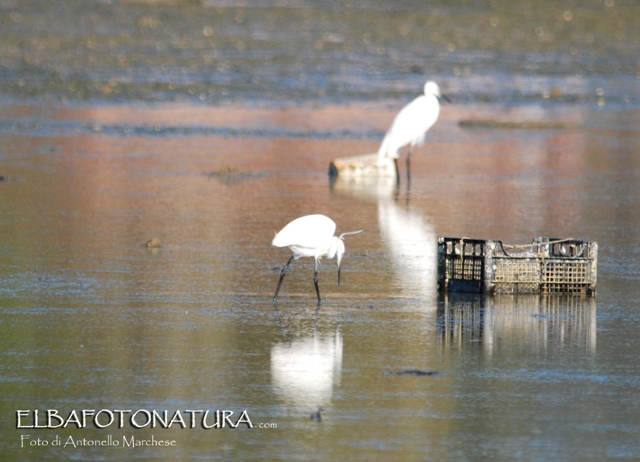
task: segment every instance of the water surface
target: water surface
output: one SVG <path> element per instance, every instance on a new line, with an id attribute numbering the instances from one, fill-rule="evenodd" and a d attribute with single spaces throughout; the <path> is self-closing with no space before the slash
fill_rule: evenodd
<path id="1" fill-rule="evenodd" d="M 499 5 L 453 7 L 435 4 L 415 15 L 411 1 L 391 10 L 374 2 L 310 6 L 302 2 L 258 8 L 221 3 L 183 6 L 93 2 L 86 9 L 76 3 L 4 2 L 2 58 L 0 116 L 0 352 L 0 449 L 15 460 L 99 459 L 368 460 L 575 460 L 635 459 L 640 456 L 638 313 L 640 267 L 638 250 L 640 113 L 637 101 L 635 4 L 599 2 L 580 8 L 533 9 L 524 1 L 510 13 Z M 437 236 L 488 238 L 524 245 L 537 236 L 571 237 L 599 242 L 597 297 L 593 298 L 553 296 L 439 297 L 435 290 Z M 436 78 L 458 103 L 443 106 L 440 119 L 412 160 L 412 181 L 331 181 L 326 174 L 331 158 L 374 152 L 394 115 L 420 88 L 427 76 Z M 98 428 L 15 429 L 17 410 L 141 409 L 173 412 L 191 410 L 247 412 L 255 428 L 184 428 Z M 335 260 L 323 261 L 319 277 L 323 303 L 317 307 L 310 259 L 296 261 L 285 279 L 277 307 L 271 303 L 280 270 L 291 254 L 269 245 L 274 234 L 295 217 L 320 212 L 335 219 L 339 232 L 365 230 L 347 238 L 341 285 L 337 286 Z M 176 447 L 21 447 L 21 434 L 46 440 L 148 438 L 176 440 Z M 462 120 L 560 122 L 555 129 L 464 128 Z M 491 44 L 465 39 L 496 28 Z M 521 35 L 498 25 L 526 19 Z M 607 14 L 613 20 L 594 29 L 590 18 Z M 210 74 L 203 53 L 220 67 Z M 145 247 L 150 238 L 160 239 L 161 248 Z M 391 27 L 366 27 L 365 18 Z M 598 46 L 580 45 L 589 33 Z M 405 371 L 435 372 L 428 375 L 396 373 Z M 451 20 L 467 18 L 464 28 Z"/>

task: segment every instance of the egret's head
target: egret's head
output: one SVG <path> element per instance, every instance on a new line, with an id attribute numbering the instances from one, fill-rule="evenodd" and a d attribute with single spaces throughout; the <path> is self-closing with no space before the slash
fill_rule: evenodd
<path id="1" fill-rule="evenodd" d="M 338 285 L 340 284 L 340 280 L 341 262 L 343 256 L 345 252 L 345 246 L 341 236 L 340 238 L 338 238 L 336 253 L 337 263 L 338 268 L 337 272 L 338 276 Z"/>
<path id="2" fill-rule="evenodd" d="M 442 94 L 438 85 L 433 81 L 427 81 L 424 86 L 424 94 L 427 96 L 434 96 L 439 99 L 444 99 L 446 102 L 451 103 L 451 100 L 447 96 Z"/>
<path id="3" fill-rule="evenodd" d="M 435 96 L 439 98 L 441 97 L 441 93 L 438 85 L 433 81 L 427 81 L 424 86 L 424 94 L 428 96 L 431 95 Z"/>
<path id="4" fill-rule="evenodd" d="M 344 243 L 342 240 L 342 236 L 338 237 L 333 236 L 332 239 L 331 244 L 327 253 L 327 258 L 332 258 L 336 257 L 337 261 L 338 269 L 338 285 L 340 281 L 340 271 L 341 261 L 343 256 L 345 252 L 345 248 Z"/>
<path id="5" fill-rule="evenodd" d="M 343 240 L 343 238 L 345 235 L 361 233 L 363 231 L 361 230 L 354 232 L 349 232 L 341 234 L 339 237 L 334 237 L 330 251 L 329 258 L 333 258 L 334 255 L 337 259 L 338 271 L 338 284 L 340 284 L 341 262 L 343 256 L 345 252 L 345 246 Z"/>

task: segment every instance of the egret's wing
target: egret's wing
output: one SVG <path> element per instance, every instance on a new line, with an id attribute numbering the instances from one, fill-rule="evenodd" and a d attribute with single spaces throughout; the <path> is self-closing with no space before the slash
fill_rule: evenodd
<path id="1" fill-rule="evenodd" d="M 412 141 L 412 135 L 415 131 L 416 127 L 416 121 L 418 118 L 424 97 L 420 96 L 406 105 L 398 112 L 384 138 L 381 148 L 385 152 L 378 155 L 394 158 L 398 158 L 400 149 L 404 146 Z"/>
<path id="2" fill-rule="evenodd" d="M 393 122 L 383 141 L 385 153 L 379 153 L 390 157 L 398 157 L 401 148 L 411 143 L 415 145 L 423 144 L 425 135 L 427 131 L 437 120 L 439 113 L 439 105 L 435 97 L 420 96 L 409 103 L 400 110 Z"/>
<path id="3" fill-rule="evenodd" d="M 392 127 L 396 143 L 399 147 L 408 144 L 413 141 L 416 137 L 421 135 L 425 130 L 424 120 L 429 109 L 426 97 L 420 96 L 404 107 L 397 115 Z"/>
<path id="4" fill-rule="evenodd" d="M 273 239 L 272 245 L 278 247 L 283 247 L 295 245 L 300 247 L 313 248 L 317 248 L 323 244 L 334 235 L 336 227 L 335 223 L 329 218 L 323 215 L 308 215 L 294 220 L 284 227 Z"/>

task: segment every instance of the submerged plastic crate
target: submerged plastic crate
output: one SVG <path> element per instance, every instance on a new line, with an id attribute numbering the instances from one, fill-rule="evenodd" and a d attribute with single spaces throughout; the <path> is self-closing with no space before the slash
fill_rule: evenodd
<path id="1" fill-rule="evenodd" d="M 534 238 L 531 245 L 521 246 L 507 245 L 498 240 L 485 240 L 462 238 L 438 237 L 438 291 L 445 292 L 480 293 L 489 294 L 514 293 L 567 293 L 594 296 L 596 291 L 598 243 L 571 239 L 556 239 L 545 237 Z"/>

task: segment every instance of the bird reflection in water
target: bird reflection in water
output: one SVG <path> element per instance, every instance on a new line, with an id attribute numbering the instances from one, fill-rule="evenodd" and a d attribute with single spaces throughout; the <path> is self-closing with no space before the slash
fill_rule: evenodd
<path id="1" fill-rule="evenodd" d="M 425 220 L 421 214 L 402 208 L 393 200 L 379 200 L 378 205 L 378 219 L 382 236 L 389 250 L 395 269 L 395 276 L 404 296 L 431 300 L 430 306 L 435 306 L 437 279 L 437 238 L 435 230 L 432 225 Z"/>
<path id="2" fill-rule="evenodd" d="M 271 348 L 271 373 L 273 389 L 283 401 L 294 408 L 296 412 L 305 413 L 317 413 L 318 418 L 322 409 L 330 404 L 334 386 L 339 385 L 342 367 L 343 341 L 338 327 L 333 336 L 321 336 L 316 332 L 310 337 L 297 338 L 288 342 L 278 343 Z"/>
<path id="3" fill-rule="evenodd" d="M 404 297 L 426 299 L 428 306 L 436 306 L 437 270 L 437 236 L 434 228 L 423 213 L 410 209 L 408 205 L 398 205 L 398 189 L 395 179 L 370 177 L 344 178 L 337 177 L 330 184 L 333 191 L 359 200 L 364 203 L 377 204 L 378 221 L 382 238 L 388 250 L 394 269 L 393 279 Z"/>

